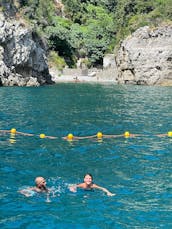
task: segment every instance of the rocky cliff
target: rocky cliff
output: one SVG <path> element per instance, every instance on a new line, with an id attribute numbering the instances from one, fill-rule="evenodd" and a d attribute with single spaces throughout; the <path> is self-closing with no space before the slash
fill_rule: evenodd
<path id="1" fill-rule="evenodd" d="M 35 33 L 31 32 L 33 31 L 27 28 L 29 27 L 24 25 L 26 24 L 20 20 L 6 18 L 2 12 L 0 12 L 0 86 L 37 86 L 52 83 L 51 78 L 48 67 L 46 57 L 46 50 L 42 42 Z"/>
<path id="2" fill-rule="evenodd" d="M 139 29 L 135 32 L 132 35 L 122 42 L 116 58 L 117 70 L 118 71 L 117 82 L 121 84 L 126 84 L 149 85 L 172 85 L 172 26 L 164 26 L 154 29 L 152 29 L 146 26 Z"/>

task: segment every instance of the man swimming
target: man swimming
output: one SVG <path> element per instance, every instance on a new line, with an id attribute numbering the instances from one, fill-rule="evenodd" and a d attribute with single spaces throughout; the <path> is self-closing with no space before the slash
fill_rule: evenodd
<path id="1" fill-rule="evenodd" d="M 36 177 L 35 180 L 35 186 L 33 187 L 29 187 L 25 189 L 19 191 L 19 192 L 27 197 L 31 196 L 32 194 L 33 196 L 33 192 L 37 192 L 39 193 L 44 192 L 48 193 L 49 191 L 49 190 L 46 186 L 46 180 L 42 177 Z"/>

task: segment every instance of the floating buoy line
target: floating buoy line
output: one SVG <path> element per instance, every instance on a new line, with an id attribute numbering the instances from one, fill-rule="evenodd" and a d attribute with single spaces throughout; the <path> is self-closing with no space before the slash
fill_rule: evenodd
<path id="1" fill-rule="evenodd" d="M 128 132 L 130 131 L 126 131 L 122 134 L 113 134 L 107 135 L 109 134 L 104 134 L 101 132 L 97 132 L 97 134 L 88 136 L 75 136 L 71 133 L 70 132 L 67 136 L 61 137 L 61 138 L 68 141 L 78 140 L 85 139 L 89 139 L 94 138 L 100 140 L 104 138 L 115 138 L 122 137 L 126 138 L 142 136 L 149 136 L 151 135 L 141 134 L 135 134 Z M 11 143 L 15 143 L 16 140 L 15 139 L 16 135 L 31 136 L 35 136 L 41 139 L 46 139 L 44 138 L 53 139 L 57 139 L 60 137 L 54 136 L 49 136 L 43 133 L 37 134 L 33 134 L 21 132 L 18 131 L 14 128 L 13 128 L 9 130 L 0 130 L 0 133 L 5 134 L 10 134 L 10 141 Z M 163 137 L 167 136 L 168 137 L 172 137 L 172 131 L 168 131 L 167 133 L 161 134 L 156 134 L 153 136 Z"/>

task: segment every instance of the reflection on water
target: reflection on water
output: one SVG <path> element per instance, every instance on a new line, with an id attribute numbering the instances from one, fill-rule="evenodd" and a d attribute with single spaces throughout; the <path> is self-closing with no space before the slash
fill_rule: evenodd
<path id="1" fill-rule="evenodd" d="M 1 205 L 1 218 L 0 222 L 1 228 L 104 228 L 171 228 L 171 196 L 171 170 L 172 162 L 171 158 L 172 144 L 172 139 L 167 137 L 157 137 L 156 134 L 165 133 L 172 130 L 171 118 L 172 102 L 172 88 L 102 85 L 60 84 L 55 86 L 36 88 L 0 88 L 0 129 L 9 130 L 15 127 L 18 131 L 37 134 L 33 136 L 28 136 L 4 134 L 0 133 L 0 155 L 1 165 L 0 169 L 1 183 L 0 201 Z M 76 193 L 70 193 L 68 185 L 82 182 L 83 175 L 88 172 L 92 173 L 95 183 L 107 188 L 117 195 L 113 197 L 108 197 L 100 191 L 86 192 L 80 190 Z M 43 194 L 27 198 L 16 192 L 24 186 L 33 186 L 35 176 L 43 176 L 47 178 L 47 185 L 53 189 L 50 195 L 50 202 L 46 202 L 47 196 Z M 116 138 L 99 140 L 89 139 L 69 142 L 62 139 L 61 137 L 71 133 L 77 136 L 95 135 L 98 131 L 108 134 L 121 134 L 126 131 L 146 135 L 133 138 Z M 57 136 L 57 139 L 39 139 L 40 132 L 50 136 Z"/>

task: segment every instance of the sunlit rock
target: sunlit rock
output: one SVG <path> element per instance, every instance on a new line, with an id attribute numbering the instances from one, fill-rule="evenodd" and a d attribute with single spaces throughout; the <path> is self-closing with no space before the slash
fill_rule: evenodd
<path id="1" fill-rule="evenodd" d="M 172 85 L 172 26 L 164 26 L 157 28 L 152 29 L 147 26 L 143 27 L 139 29 L 128 38 L 122 42 L 118 53 L 116 59 L 117 66 L 118 72 L 117 82 L 121 84 L 156 85 Z"/>
<path id="2" fill-rule="evenodd" d="M 14 17 L 10 18 L 6 18 L 2 12 L 0 12 L 0 86 L 37 86 L 52 83 L 51 77 L 49 73 L 47 61 L 46 56 L 46 50 L 43 43 L 39 37 L 23 22 L 19 20 L 14 19 Z"/>

